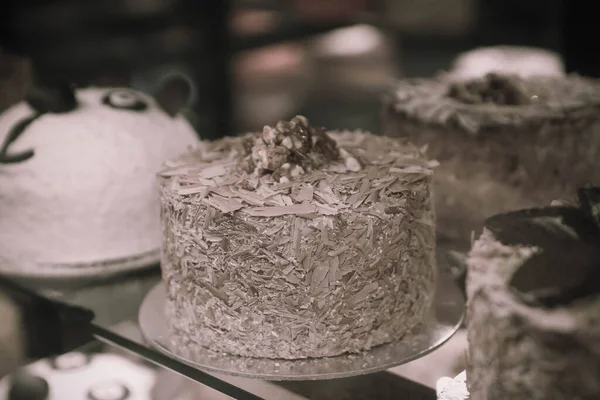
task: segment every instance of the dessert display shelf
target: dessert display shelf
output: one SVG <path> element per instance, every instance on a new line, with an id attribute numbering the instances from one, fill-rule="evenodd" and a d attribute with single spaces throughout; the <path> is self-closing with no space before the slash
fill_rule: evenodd
<path id="1" fill-rule="evenodd" d="M 420 326 L 400 340 L 375 347 L 368 351 L 356 354 L 345 354 L 337 356 L 291 360 L 243 357 L 211 352 L 210 350 L 188 354 L 179 353 L 170 343 L 168 328 L 164 323 L 166 292 L 162 284 L 156 285 L 148 294 L 140 307 L 139 324 L 146 339 L 156 350 L 185 364 L 204 371 L 269 380 L 317 380 L 339 378 L 372 373 L 390 368 L 419 358 L 433 351 L 450 339 L 462 323 L 464 314 L 464 297 L 450 277 L 443 276 L 439 279 L 430 315 Z"/>
<path id="2" fill-rule="evenodd" d="M 0 276 L 1 290 L 11 292 L 11 287 L 15 288 L 16 297 L 25 298 L 32 315 L 26 324 L 26 330 L 39 330 L 44 321 L 56 319 L 49 314 L 60 316 L 61 324 L 45 325 L 45 337 L 61 338 L 61 348 L 67 350 L 78 348 L 82 342 L 73 343 L 73 332 L 92 332 L 94 338 L 109 345 L 118 352 L 125 352 L 141 358 L 163 369 L 172 371 L 191 380 L 237 399 L 251 399 L 264 398 L 260 390 L 270 384 L 263 380 L 249 379 L 202 370 L 159 350 L 143 337 L 137 318 L 140 307 L 149 290 L 160 282 L 160 274 L 155 268 L 145 273 L 137 272 L 99 283 L 77 288 L 71 287 L 42 293 L 36 289 L 21 289 L 10 280 Z M 351 399 L 361 396 L 365 398 L 396 399 L 399 394 L 410 394 L 415 400 L 435 400 L 435 390 L 393 373 L 374 370 L 363 371 L 361 375 L 349 376 L 343 379 L 327 380 L 322 376 L 320 380 L 274 381 L 271 385 L 296 393 L 308 399 L 328 398 Z M 457 288 L 452 285 L 440 285 L 438 309 L 442 316 L 450 316 L 455 309 L 461 319 L 464 300 L 459 301 L 460 308 L 456 308 Z M 81 310 L 95 314 L 89 330 L 87 321 L 82 321 Z"/>

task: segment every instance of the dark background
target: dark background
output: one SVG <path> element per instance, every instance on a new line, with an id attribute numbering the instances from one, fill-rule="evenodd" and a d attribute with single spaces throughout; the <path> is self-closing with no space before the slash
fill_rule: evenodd
<path id="1" fill-rule="evenodd" d="M 369 22 L 379 26 L 391 37 L 402 56 L 397 67 L 403 76 L 428 76 L 447 67 L 456 54 L 476 47 L 502 44 L 532 46 L 553 50 L 563 56 L 567 71 L 597 77 L 600 71 L 593 29 L 591 2 L 548 0 L 474 0 L 474 23 L 462 33 L 450 35 L 433 31 L 416 33 L 403 30 L 387 20 L 385 1 L 361 1 L 369 5 L 362 14 L 342 13 L 329 18 L 306 18 L 293 9 L 293 1 L 275 1 L 122 0 L 88 1 L 82 0 L 4 0 L 0 12 L 0 76 L 9 76 L 6 60 L 15 54 L 29 58 L 33 67 L 34 75 L 38 81 L 50 80 L 58 76 L 78 84 L 127 85 L 132 75 L 164 64 L 179 63 L 186 66 L 201 95 L 192 107 L 205 139 L 213 138 L 248 128 L 235 124 L 233 116 L 234 87 L 231 64 L 236 54 L 270 44 L 306 38 L 363 20 L 366 14 Z M 240 34 L 231 28 L 231 15 L 241 9 L 276 9 L 282 16 L 280 23 L 272 30 L 255 34 Z M 349 5 L 361 0 L 340 3 Z M 16 99 L 23 91 L 16 90 Z"/>

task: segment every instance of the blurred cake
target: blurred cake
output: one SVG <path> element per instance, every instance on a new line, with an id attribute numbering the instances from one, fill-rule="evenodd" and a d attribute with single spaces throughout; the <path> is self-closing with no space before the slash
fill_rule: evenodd
<path id="1" fill-rule="evenodd" d="M 337 355 L 347 352 L 357 352 L 401 338 L 425 319 L 432 301 L 435 277 L 435 222 L 431 197 L 432 163 L 425 160 L 416 148 L 398 139 L 380 137 L 364 132 L 330 132 L 310 126 L 304 117 L 296 117 L 290 121 L 264 128 L 263 132 L 212 142 L 173 161 L 159 175 L 161 191 L 163 232 L 162 272 L 167 289 L 167 312 L 174 350 L 189 357 L 208 350 L 250 357 L 294 359 Z"/>
<path id="2" fill-rule="evenodd" d="M 172 110 L 160 107 L 159 103 L 147 95 L 127 89 L 86 88 L 73 92 L 69 86 L 61 85 L 42 93 L 38 90 L 25 102 L 13 106 L 0 116 L 0 262 L 0 268 L 38 268 L 87 265 L 143 255 L 149 260 L 158 261 L 161 241 L 158 196 L 155 184 L 155 175 L 165 160 L 178 154 L 197 141 L 196 134 L 186 121 Z"/>
<path id="3" fill-rule="evenodd" d="M 493 216 L 486 221 L 484 232 L 474 244 L 468 259 L 467 293 L 468 297 L 467 319 L 469 346 L 467 376 L 471 400 L 545 400 L 600 399 L 600 284 L 600 188 L 580 190 L 580 208 L 564 206 L 530 209 Z"/>
<path id="4" fill-rule="evenodd" d="M 436 388 L 437 396 L 437 400 L 469 400 L 469 394 L 467 389 L 466 378 L 466 371 L 463 371 L 454 378 L 444 377 L 440 378 L 437 383 Z"/>
<path id="5" fill-rule="evenodd" d="M 559 55 L 551 51 L 539 48 L 512 46 L 494 46 L 474 49 L 461 54 L 453 61 L 453 65 L 447 76 L 454 80 L 470 80 L 480 78 L 490 73 L 513 75 L 523 78 L 540 77 L 561 77 L 565 75 L 563 62 Z"/>
<path id="6" fill-rule="evenodd" d="M 572 76 L 562 78 L 534 77 L 526 79 L 513 76 L 488 74 L 484 78 L 460 82 L 452 82 L 441 79 L 410 79 L 399 81 L 384 98 L 384 121 L 386 134 L 407 139 L 426 150 L 428 156 L 439 161 L 441 165 L 435 176 L 437 226 L 439 235 L 467 244 L 471 231 L 480 228 L 485 217 L 505 211 L 547 204 L 554 199 L 570 194 L 579 186 L 600 182 L 600 170 L 596 165 L 600 155 L 600 84 L 595 80 Z"/>

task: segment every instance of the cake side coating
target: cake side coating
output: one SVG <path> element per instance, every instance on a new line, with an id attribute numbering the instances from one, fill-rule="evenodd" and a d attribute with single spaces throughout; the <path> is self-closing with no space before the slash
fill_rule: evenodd
<path id="1" fill-rule="evenodd" d="M 467 291 L 467 321 L 469 345 L 469 352 L 467 372 L 471 400 L 493 400 L 497 399 L 532 400 L 553 399 L 560 400 L 575 399 L 595 399 L 600 397 L 600 316 L 600 295 L 589 297 L 556 308 L 539 308 L 524 304 L 509 288 L 509 281 L 514 272 L 540 249 L 527 246 L 506 246 L 500 243 L 487 228 L 482 235 L 474 244 L 468 260 Z"/>
<path id="2" fill-rule="evenodd" d="M 340 159 L 311 172 L 274 180 L 272 175 L 260 176 L 239 171 L 239 157 L 248 138 L 255 140 L 257 135 L 224 139 L 207 144 L 205 149 L 182 156 L 160 174 L 163 232 L 162 270 L 168 293 L 167 314 L 175 350 L 189 355 L 204 349 L 244 356 L 290 359 L 327 356 L 360 351 L 401 338 L 425 319 L 432 300 L 435 278 L 435 220 L 431 199 L 432 167 L 415 148 L 399 140 L 358 132 L 330 133 L 340 148 Z"/>
<path id="3" fill-rule="evenodd" d="M 458 94 L 459 100 L 449 95 L 454 83 L 433 79 L 406 80 L 398 83 L 384 98 L 384 122 L 386 135 L 407 138 L 417 145 L 425 147 L 428 156 L 442 163 L 435 176 L 437 213 L 439 233 L 454 238 L 462 238 L 465 243 L 472 230 L 481 228 L 483 219 L 487 216 L 513 209 L 527 208 L 569 195 L 579 186 L 600 182 L 600 171 L 594 163 L 600 156 L 600 86 L 597 81 L 573 76 L 564 78 L 542 78 L 516 79 L 509 85 L 500 82 L 496 101 L 505 102 L 511 99 L 507 91 L 525 103 L 516 105 L 494 104 L 493 94 L 482 103 L 481 94 L 475 93 L 464 102 L 465 94 Z M 509 90 L 502 89 L 502 84 L 509 86 Z"/>

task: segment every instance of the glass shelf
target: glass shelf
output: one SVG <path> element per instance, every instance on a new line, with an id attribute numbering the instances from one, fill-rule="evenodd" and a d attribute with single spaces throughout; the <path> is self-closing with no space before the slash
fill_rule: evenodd
<path id="1" fill-rule="evenodd" d="M 71 281 L 69 285 L 41 291 L 12 289 L 18 296 L 20 302 L 33 302 L 27 297 L 41 296 L 38 302 L 53 300 L 32 312 L 38 334 L 34 339 L 35 343 L 49 336 L 57 337 L 55 331 L 59 330 L 63 336 L 61 350 L 52 349 L 46 351 L 65 352 L 80 346 L 93 337 L 110 345 L 134 354 L 162 368 L 172 371 L 237 399 L 271 398 L 273 390 L 278 390 L 290 396 L 296 393 L 300 398 L 317 399 L 325 398 L 348 399 L 360 398 L 432 400 L 437 398 L 433 389 L 386 371 L 344 378 L 321 380 L 271 382 L 201 371 L 188 365 L 157 350 L 144 339 L 138 323 L 139 308 L 148 292 L 160 282 L 160 268 L 156 265 L 143 270 L 95 283 Z M 443 255 L 448 253 L 438 246 L 438 264 L 447 266 L 448 262 Z M 49 353 L 38 353 L 37 358 L 47 357 Z M 55 313 L 59 318 L 49 316 Z"/>
<path id="2" fill-rule="evenodd" d="M 70 305 L 93 311 L 94 315 L 91 330 L 92 335 L 99 340 L 137 355 L 154 364 L 182 375 L 237 399 L 253 399 L 264 398 L 266 389 L 272 394 L 274 385 L 284 393 L 295 394 L 307 399 L 323 399 L 330 398 L 343 399 L 360 398 L 432 400 L 436 399 L 435 390 L 386 371 L 366 375 L 344 378 L 313 381 L 298 381 L 270 382 L 203 372 L 164 355 L 147 344 L 140 331 L 137 319 L 139 308 L 148 291 L 160 281 L 160 271 L 157 266 L 144 271 L 97 284 L 80 286 L 75 289 L 57 289 L 47 290 L 41 293 L 44 297 Z"/>

